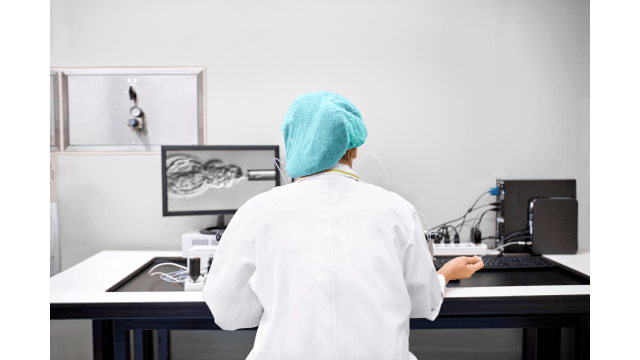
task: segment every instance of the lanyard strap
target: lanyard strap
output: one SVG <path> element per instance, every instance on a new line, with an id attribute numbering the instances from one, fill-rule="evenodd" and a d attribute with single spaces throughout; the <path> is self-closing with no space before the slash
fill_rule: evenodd
<path id="1" fill-rule="evenodd" d="M 335 172 L 343 174 L 354 178 L 358 180 L 358 181 L 362 181 L 361 180 L 357 175 L 341 170 L 337 169 L 327 169 L 314 174 L 302 176 L 297 179 L 296 182 L 308 177 L 317 175 L 322 173 Z"/>

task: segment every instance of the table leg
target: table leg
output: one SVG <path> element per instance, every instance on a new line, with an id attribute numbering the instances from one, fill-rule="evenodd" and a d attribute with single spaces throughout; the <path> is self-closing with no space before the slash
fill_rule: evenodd
<path id="1" fill-rule="evenodd" d="M 159 360 L 170 360 L 170 339 L 169 330 L 163 329 L 159 329 L 161 330 L 157 330 L 158 338 L 158 356 Z"/>
<path id="2" fill-rule="evenodd" d="M 128 339 L 127 332 L 124 326 L 124 320 L 113 320 L 113 346 L 114 360 L 126 360 L 128 352 Z"/>
<path id="3" fill-rule="evenodd" d="M 580 322 L 580 326 L 575 328 L 575 338 L 574 349 L 575 359 L 582 360 L 590 360 L 590 317 L 583 317 Z"/>
<path id="4" fill-rule="evenodd" d="M 537 359 L 552 360 L 561 360 L 561 328 L 537 328 L 537 342 L 536 351 Z"/>
<path id="5" fill-rule="evenodd" d="M 144 330 L 139 329 L 133 330 L 134 336 L 134 360 L 154 360 L 153 331 L 151 330 Z"/>
<path id="6" fill-rule="evenodd" d="M 144 351 L 145 349 L 143 335 L 143 330 L 133 330 L 134 344 L 134 359 L 137 360 L 144 360 Z"/>
<path id="7" fill-rule="evenodd" d="M 535 360 L 536 352 L 536 348 L 537 328 L 523 328 L 523 349 L 522 354 L 523 352 L 522 359 L 525 360 Z"/>
<path id="8" fill-rule="evenodd" d="M 113 320 L 92 320 L 93 351 L 94 356 L 94 360 L 106 360 L 114 358 L 112 345 L 113 343 Z"/>

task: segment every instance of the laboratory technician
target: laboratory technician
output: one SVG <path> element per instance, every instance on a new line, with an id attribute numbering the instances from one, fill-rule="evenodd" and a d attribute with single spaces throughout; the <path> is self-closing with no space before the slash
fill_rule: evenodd
<path id="1" fill-rule="evenodd" d="M 478 257 L 461 257 L 451 261 L 436 273 L 418 214 L 413 206 L 397 194 L 362 181 L 352 169 L 352 162 L 367 136 L 367 131 L 357 108 L 342 96 L 327 92 L 315 92 L 298 97 L 289 109 L 281 128 L 286 146 L 286 170 L 295 181 L 252 198 L 237 211 L 223 235 L 203 291 L 203 297 L 220 328 L 230 330 L 259 326 L 253 348 L 247 359 L 344 360 L 395 360 L 416 359 L 409 351 L 409 318 L 436 319 L 443 301 L 445 285 L 449 280 L 467 278 L 484 265 Z"/>

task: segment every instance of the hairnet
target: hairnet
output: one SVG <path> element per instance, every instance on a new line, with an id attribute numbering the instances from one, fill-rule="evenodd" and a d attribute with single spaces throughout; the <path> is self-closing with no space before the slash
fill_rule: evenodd
<path id="1" fill-rule="evenodd" d="M 330 92 L 313 92 L 298 97 L 291 106 L 281 126 L 286 150 L 286 169 L 289 176 L 296 178 L 325 170 L 336 164 L 348 149 L 362 146 L 368 134 L 360 113 L 356 107 L 344 97 Z"/>

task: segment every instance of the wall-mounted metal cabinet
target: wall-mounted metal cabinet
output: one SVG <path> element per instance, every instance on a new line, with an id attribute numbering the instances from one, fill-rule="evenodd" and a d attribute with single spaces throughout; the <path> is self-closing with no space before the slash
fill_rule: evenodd
<path id="1" fill-rule="evenodd" d="M 59 68 L 62 91 L 63 122 L 62 149 L 66 152 L 130 152 L 159 151 L 161 145 L 201 145 L 206 143 L 205 72 L 204 67 L 152 68 Z"/>
<path id="2" fill-rule="evenodd" d="M 60 150 L 60 120 L 59 101 L 60 103 L 59 94 L 59 79 L 58 71 L 50 70 L 50 151 L 55 152 Z"/>

